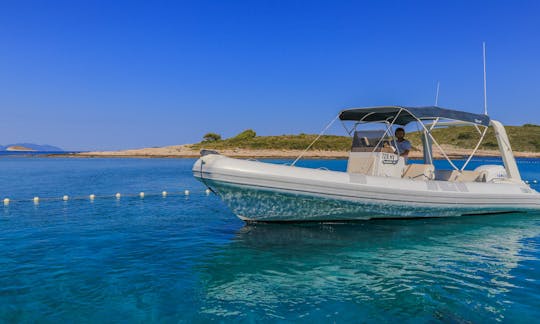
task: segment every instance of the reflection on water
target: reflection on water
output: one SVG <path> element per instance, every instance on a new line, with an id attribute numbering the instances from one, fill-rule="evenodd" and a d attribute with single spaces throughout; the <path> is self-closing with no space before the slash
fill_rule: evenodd
<path id="1" fill-rule="evenodd" d="M 101 323 L 105 322 L 160 323 L 227 321 L 261 322 L 266 321 L 354 322 L 425 321 L 473 321 L 536 322 L 540 315 L 540 215 L 508 215 L 396 221 L 370 221 L 350 224 L 270 225 L 245 226 L 217 196 L 204 194 L 204 187 L 193 178 L 191 170 L 194 160 L 172 159 L 74 159 L 4 158 L 0 175 L 0 197 L 29 198 L 0 209 L 0 322 Z M 34 196 L 112 195 L 116 192 L 147 192 L 176 191 L 191 189 L 189 197 L 174 195 L 114 199 L 43 201 L 36 206 L 29 200 Z M 526 179 L 540 179 L 539 160 L 520 160 L 520 170 Z M 302 163 L 331 168 L 345 167 L 344 161 L 310 161 Z"/>
<path id="2" fill-rule="evenodd" d="M 530 294 L 527 289 L 539 289 L 539 276 L 533 268 L 529 269 L 524 265 L 531 262 L 538 264 L 537 254 L 540 234 L 540 215 L 514 215 L 509 215 L 439 219 L 392 221 L 372 221 L 342 224 L 303 224 L 277 225 L 267 224 L 247 225 L 239 230 L 231 243 L 209 256 L 201 270 L 201 281 L 205 301 L 200 311 L 209 316 L 221 316 L 248 319 L 307 319 L 372 320 L 405 319 L 412 316 L 418 319 L 460 321 L 504 320 L 515 316 L 535 318 L 540 312 L 533 308 L 527 315 L 520 312 L 520 295 L 528 296 L 525 304 L 540 302 L 539 297 Z"/>

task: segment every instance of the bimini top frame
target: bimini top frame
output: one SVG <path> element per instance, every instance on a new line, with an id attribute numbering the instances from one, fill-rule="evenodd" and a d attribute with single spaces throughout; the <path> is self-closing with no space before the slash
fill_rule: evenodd
<path id="1" fill-rule="evenodd" d="M 419 120 L 431 120 L 446 119 L 460 121 L 486 127 L 490 126 L 490 118 L 486 115 L 477 114 L 434 106 L 418 107 L 394 106 L 383 106 L 379 107 L 355 108 L 341 111 L 338 118 L 343 121 L 376 122 L 393 122 L 393 124 L 404 126 L 412 122 L 416 122 Z"/>
<path id="2" fill-rule="evenodd" d="M 303 156 L 337 119 L 343 121 L 355 121 L 355 127 L 350 131 L 343 125 L 346 131 L 351 135 L 351 131 L 355 129 L 360 124 L 376 122 L 387 124 L 386 130 L 384 135 L 376 146 L 377 147 L 386 134 L 389 134 L 392 126 L 397 125 L 404 126 L 412 122 L 416 122 L 421 125 L 423 134 L 422 139 L 424 146 L 424 159 L 428 164 L 432 164 L 432 150 L 431 145 L 435 144 L 441 153 L 454 169 L 459 171 L 463 171 L 477 151 L 486 135 L 489 126 L 493 126 L 495 130 L 495 134 L 507 173 L 510 179 L 517 182 L 522 182 L 513 153 L 510 146 L 507 135 L 502 124 L 494 120 L 490 120 L 489 116 L 433 106 L 416 107 L 398 106 L 382 106 L 378 107 L 357 108 L 342 110 L 322 131 L 314 140 L 295 160 L 291 165 L 292 167 Z M 432 135 L 431 132 L 437 125 L 442 126 L 460 125 L 470 125 L 474 126 L 480 135 L 480 139 L 460 169 L 455 165 Z M 425 124 L 430 121 L 429 125 Z"/>
<path id="3" fill-rule="evenodd" d="M 386 133 L 388 133 L 393 125 L 399 125 L 404 126 L 412 122 L 416 122 L 422 126 L 424 135 L 422 138 L 423 142 L 428 141 L 436 145 L 440 152 L 455 170 L 463 171 L 477 151 L 485 136 L 490 123 L 490 118 L 486 115 L 476 114 L 433 106 L 421 107 L 389 106 L 383 106 L 381 107 L 359 108 L 343 110 L 338 116 L 341 121 L 355 121 L 355 129 L 358 124 L 378 122 L 383 123 L 387 125 Z M 480 134 L 480 138 L 477 144 L 461 168 L 457 167 L 435 139 L 431 133 L 432 129 L 442 120 L 453 120 L 454 122 L 473 125 Z M 423 147 L 429 151 L 424 152 L 424 158 L 428 163 L 432 163 L 432 153 L 431 144 Z M 424 123 L 428 121 L 433 121 L 429 128 Z M 478 127 L 484 127 L 483 131 Z"/>

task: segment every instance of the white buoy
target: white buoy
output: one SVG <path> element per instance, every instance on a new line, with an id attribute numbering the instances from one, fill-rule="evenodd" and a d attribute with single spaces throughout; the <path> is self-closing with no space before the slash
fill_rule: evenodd
<path id="1" fill-rule="evenodd" d="M 116 193 L 115 195 L 116 199 L 120 199 L 121 198 L 121 194 L 120 193 Z"/>
<path id="2" fill-rule="evenodd" d="M 145 195 L 144 192 L 140 192 L 139 194 L 140 198 L 144 198 Z"/>
<path id="3" fill-rule="evenodd" d="M 539 182 L 537 180 L 533 180 L 533 184 L 534 182 L 535 184 Z"/>
<path id="4" fill-rule="evenodd" d="M 94 200 L 95 199 L 95 195 L 94 194 L 90 194 L 89 197 L 90 200 Z"/>
<path id="5" fill-rule="evenodd" d="M 4 197 L 3 202 L 5 206 L 9 205 L 10 199 L 9 198 L 5 198 Z"/>
<path id="6" fill-rule="evenodd" d="M 69 196 L 68 195 L 64 195 L 62 199 L 65 201 L 68 201 L 69 200 Z"/>
<path id="7" fill-rule="evenodd" d="M 185 195 L 189 195 L 190 193 L 190 191 L 186 189 L 184 192 Z"/>
<path id="8" fill-rule="evenodd" d="M 166 197 L 168 193 L 166 192 L 168 191 L 162 191 L 162 196 L 165 197 Z"/>
<path id="9" fill-rule="evenodd" d="M 210 189 L 206 189 L 205 192 L 208 196 L 211 192 L 211 190 Z"/>
<path id="10" fill-rule="evenodd" d="M 39 202 L 39 196 L 38 198 L 37 196 L 33 198 L 33 202 L 36 204 L 40 203 Z"/>

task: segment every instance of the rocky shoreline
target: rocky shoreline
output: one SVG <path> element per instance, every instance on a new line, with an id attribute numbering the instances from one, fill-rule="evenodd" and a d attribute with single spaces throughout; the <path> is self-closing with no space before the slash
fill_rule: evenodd
<path id="1" fill-rule="evenodd" d="M 155 148 L 147 148 L 113 151 L 104 151 L 86 152 L 66 154 L 55 154 L 49 156 L 53 156 L 88 158 L 196 158 L 200 156 L 200 151 L 197 149 L 193 149 L 191 145 L 188 144 L 184 145 L 179 145 Z M 303 150 L 282 150 L 262 149 L 258 150 L 250 149 L 225 149 L 223 150 L 218 150 L 221 154 L 232 157 L 243 158 L 282 158 L 286 159 L 299 157 Z M 311 150 L 306 152 L 303 156 L 307 158 L 336 159 L 348 157 L 348 151 L 331 151 Z M 473 151 L 468 149 L 464 149 L 443 145 L 443 149 L 450 158 L 466 158 Z M 475 156 L 480 157 L 500 157 L 499 150 L 478 150 Z M 532 158 L 540 158 L 540 152 L 514 152 L 515 157 Z M 410 158 L 422 158 L 422 151 L 411 151 Z M 440 159 L 445 158 L 434 147 L 434 159 Z"/>

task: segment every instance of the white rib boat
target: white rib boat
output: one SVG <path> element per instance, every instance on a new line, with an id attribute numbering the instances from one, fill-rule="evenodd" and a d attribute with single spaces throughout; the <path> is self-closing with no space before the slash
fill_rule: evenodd
<path id="1" fill-rule="evenodd" d="M 288 221 L 344 221 L 377 218 L 397 218 L 440 217 L 536 211 L 540 210 L 540 195 L 522 180 L 503 125 L 487 116 L 437 107 L 412 107 L 390 106 L 385 107 L 362 108 L 343 110 L 338 117 L 343 121 L 352 121 L 355 125 L 348 131 L 353 139 L 346 172 L 323 170 L 229 158 L 212 151 L 204 151 L 193 167 L 193 174 L 221 198 L 240 219 L 247 221 L 281 222 Z M 472 125 L 478 130 L 480 141 L 462 167 L 458 168 L 448 157 L 433 137 L 432 130 L 439 127 L 446 127 L 456 125 Z M 391 136 L 393 127 L 407 125 L 414 122 L 421 125 L 424 157 L 423 164 L 409 164 L 395 152 L 396 142 Z M 489 126 L 493 127 L 504 165 L 484 165 L 472 170 L 465 169 L 481 143 Z M 448 170 L 438 170 L 433 166 L 432 151 L 434 144 L 454 169 Z M 385 126 L 385 131 L 360 131 L 357 127 L 374 123 Z"/>

